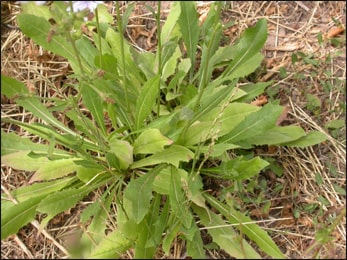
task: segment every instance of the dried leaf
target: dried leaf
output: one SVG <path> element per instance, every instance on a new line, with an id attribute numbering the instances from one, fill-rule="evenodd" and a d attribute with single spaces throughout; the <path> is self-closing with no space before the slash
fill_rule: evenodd
<path id="1" fill-rule="evenodd" d="M 279 126 L 286 118 L 288 114 L 289 110 L 289 106 L 288 105 L 286 106 L 285 107 L 282 113 L 279 118 L 278 118 L 276 122 L 276 126 Z"/>
<path id="2" fill-rule="evenodd" d="M 257 106 L 261 106 L 267 103 L 268 101 L 266 96 L 265 95 L 261 95 L 259 96 L 258 96 L 255 100 L 251 102 L 251 104 Z"/>
<path id="3" fill-rule="evenodd" d="M 343 33 L 345 30 L 346 29 L 340 26 L 335 26 L 331 28 L 328 33 L 327 36 L 328 39 L 332 38 L 338 35 L 339 34 Z"/>

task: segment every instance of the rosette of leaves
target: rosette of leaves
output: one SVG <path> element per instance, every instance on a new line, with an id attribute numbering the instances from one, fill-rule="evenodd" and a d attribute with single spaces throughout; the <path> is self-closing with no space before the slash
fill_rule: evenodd
<path id="1" fill-rule="evenodd" d="M 12 191 L 11 195 L 18 203 L 14 203 L 4 195 L 2 200 L 1 239 L 6 238 L 34 219 L 37 214 L 47 214 L 41 223 L 42 228 L 56 215 L 73 207 L 86 196 L 102 186 L 105 193 L 83 210 L 80 221 L 86 230 L 81 239 L 82 250 L 79 257 L 92 258 L 116 258 L 133 247 L 136 258 L 153 258 L 160 246 L 167 255 L 176 236 L 186 241 L 187 256 L 194 258 L 207 258 L 200 228 L 204 227 L 217 245 L 231 256 L 238 258 L 260 258 L 259 251 L 275 258 L 285 257 L 267 233 L 251 220 L 246 214 L 236 210 L 230 200 L 216 198 L 204 191 L 202 177 L 205 172 L 213 172 L 215 177 L 235 181 L 248 180 L 270 164 L 262 158 L 228 157 L 228 151 L 235 149 L 250 149 L 256 145 L 280 145 L 302 147 L 313 145 L 326 140 L 325 135 L 317 131 L 306 132 L 298 126 L 275 126 L 284 108 L 273 102 L 261 107 L 251 105 L 250 101 L 263 92 L 272 82 L 261 82 L 238 85 L 239 80 L 253 72 L 260 66 L 263 57 L 260 52 L 267 38 L 267 22 L 262 18 L 252 27 L 248 28 L 233 46 L 219 46 L 225 27 L 220 21 L 221 3 L 212 3 L 206 19 L 200 26 L 195 2 L 174 2 L 164 25 L 159 27 L 159 12 L 151 9 L 157 21 L 158 48 L 155 53 L 137 51 L 122 35 L 133 6 L 129 4 L 123 16 L 117 15 L 117 30 L 112 24 L 113 18 L 102 4 L 97 7 L 96 17 L 90 21 L 71 19 L 69 30 L 74 32 L 75 37 L 68 37 L 57 27 L 52 35 L 52 18 L 58 27 L 62 19 L 69 16 L 64 2 L 55 2 L 50 6 L 28 7 L 16 18 L 23 33 L 45 49 L 68 59 L 74 73 L 76 95 L 59 100 L 50 100 L 58 106 L 52 109 L 45 108 L 39 96 L 30 94 L 24 84 L 6 76 L 1 75 L 2 93 L 45 123 L 30 124 L 10 119 L 1 120 L 17 125 L 34 135 L 47 140 L 47 144 L 37 144 L 14 133 L 1 132 L 1 147 L 2 163 L 15 169 L 34 172 L 29 184 Z M 60 122 L 52 113 L 62 111 L 75 124 L 73 129 Z M 204 168 L 204 162 L 218 159 L 220 165 L 212 169 Z M 84 115 L 78 108 L 79 101 L 88 108 L 91 118 Z M 78 32 L 83 22 L 90 30 L 90 36 Z M 110 228 L 110 211 L 112 211 L 112 231 L 105 235 L 105 230 Z M 111 123 L 111 127 L 105 123 L 105 113 Z M 202 57 L 198 63 L 197 52 Z M 216 77 L 216 70 L 223 71 Z"/>

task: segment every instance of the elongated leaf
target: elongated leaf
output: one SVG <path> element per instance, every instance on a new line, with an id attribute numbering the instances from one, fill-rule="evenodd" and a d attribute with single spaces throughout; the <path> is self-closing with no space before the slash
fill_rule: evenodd
<path id="1" fill-rule="evenodd" d="M 176 145 L 172 145 L 172 146 L 162 152 L 153 155 L 138 161 L 134 162 L 130 167 L 132 169 L 152 165 L 163 163 L 169 163 L 177 167 L 178 169 L 179 163 L 180 161 L 184 161 L 187 162 L 193 158 L 194 154 L 190 150 L 183 146 Z"/>
<path id="2" fill-rule="evenodd" d="M 46 213 L 52 216 L 54 216 L 59 213 L 64 211 L 72 207 L 80 200 L 87 195 L 90 191 L 89 187 L 85 188 L 84 186 L 84 188 L 76 189 L 70 189 L 59 191 L 53 194 L 49 195 L 44 199 L 42 201 L 39 205 L 37 209 L 38 211 Z"/>
<path id="3" fill-rule="evenodd" d="M 238 157 L 227 162 L 223 162 L 220 168 L 221 169 L 216 171 L 224 174 L 224 176 L 222 177 L 234 180 L 244 180 L 249 179 L 254 176 L 256 175 L 269 164 L 267 161 L 263 160 L 259 157 L 255 157 L 249 160 L 248 160 L 243 157 Z"/>
<path id="4" fill-rule="evenodd" d="M 36 15 L 24 14 L 17 15 L 17 19 L 19 26 L 24 34 L 34 40 L 34 42 L 41 46 L 45 49 L 53 52 L 68 59 L 72 68 L 76 74 L 82 73 L 78 64 L 77 59 L 72 47 L 72 44 L 65 39 L 65 37 L 54 35 L 49 43 L 47 40 L 47 36 L 50 34 L 51 24 L 45 19 Z M 91 73 L 91 68 L 82 59 L 82 66 L 86 73 Z"/>
<path id="5" fill-rule="evenodd" d="M 81 115 L 72 110 L 65 112 L 65 115 L 74 122 L 74 125 L 77 130 L 80 131 L 91 140 L 95 141 L 96 143 L 97 139 L 97 136 L 95 136 L 95 132 L 92 131 L 96 129 L 95 125 L 92 120 L 87 117 L 86 115 L 82 114 Z"/>
<path id="6" fill-rule="evenodd" d="M 34 171 L 38 170 L 42 165 L 42 164 L 50 162 L 48 161 L 50 160 L 46 157 L 34 158 L 28 155 L 32 152 L 28 151 L 20 151 L 18 152 L 12 153 L 1 157 L 1 161 L 6 165 L 19 170 Z"/>
<path id="7" fill-rule="evenodd" d="M 90 254 L 93 247 L 94 249 L 95 244 L 100 242 L 106 237 L 105 232 L 107 225 L 109 215 L 108 210 L 111 204 L 114 200 L 115 196 L 114 197 L 116 190 L 110 186 L 105 192 L 99 200 L 94 202 L 90 207 L 85 209 L 81 215 L 81 223 L 84 219 L 88 220 L 87 219 L 93 216 L 93 218 L 87 229 L 83 234 L 81 238 L 81 244 L 85 245 L 88 252 L 84 252 L 83 256 Z"/>
<path id="8" fill-rule="evenodd" d="M 210 157 L 218 157 L 224 155 L 222 154 L 229 150 L 239 148 L 240 146 L 232 144 L 224 143 L 220 143 L 222 144 L 217 144 L 212 147 L 206 146 L 199 147 L 199 151 L 201 154 L 210 153 Z"/>
<path id="9" fill-rule="evenodd" d="M 192 64 L 192 68 L 194 68 L 196 60 L 196 51 L 198 43 L 200 31 L 198 20 L 198 14 L 196 10 L 195 2 L 185 1 L 180 1 L 181 12 L 178 21 L 182 35 L 187 51 L 188 56 L 191 60 Z M 192 80 L 193 70 L 191 73 L 190 80 Z"/>
<path id="10" fill-rule="evenodd" d="M 96 122 L 97 126 L 102 130 L 103 136 L 106 136 L 106 132 L 105 121 L 103 113 L 103 101 L 98 93 L 92 89 L 89 85 L 85 84 L 83 84 L 81 90 L 82 95 L 84 103 L 92 114 L 94 119 Z"/>
<path id="11" fill-rule="evenodd" d="M 40 124 L 34 123 L 29 124 L 14 120 L 8 119 L 3 119 L 3 121 L 7 121 L 20 126 L 24 129 L 33 134 L 41 137 L 47 140 L 54 138 L 56 142 L 69 148 L 76 151 L 80 152 L 81 154 L 85 154 L 84 149 L 89 149 L 95 151 L 100 151 L 100 147 L 95 145 L 88 140 L 81 137 L 76 134 L 74 136 L 69 134 L 63 135 L 52 129 L 46 126 Z"/>
<path id="12" fill-rule="evenodd" d="M 5 155 L 16 152 L 23 151 L 43 152 L 47 152 L 48 150 L 48 145 L 33 143 L 30 139 L 22 137 L 19 136 L 14 133 L 8 133 L 8 134 L 1 131 L 1 155 Z M 54 155 L 67 155 L 69 154 L 65 151 L 58 149 L 54 149 L 53 154 Z"/>
<path id="13" fill-rule="evenodd" d="M 211 196 L 204 194 L 204 196 L 210 204 L 223 214 L 232 224 L 241 224 L 236 226 L 239 229 L 251 239 L 257 243 L 257 244 L 262 250 L 275 259 L 281 259 L 285 258 L 283 254 L 266 232 L 260 227 L 257 224 L 251 223 L 252 221 L 250 218 L 235 210 L 231 207 L 223 204 L 216 199 Z"/>
<path id="14" fill-rule="evenodd" d="M 9 235 L 17 233 L 19 229 L 34 219 L 36 213 L 36 209 L 38 205 L 41 201 L 46 195 L 42 195 L 22 202 L 18 204 L 14 205 L 1 213 L 1 239 L 6 239 Z"/>
<path id="15" fill-rule="evenodd" d="M 155 231 L 154 227 L 154 223 L 159 220 L 159 210 L 161 201 L 161 197 L 157 194 L 152 201 L 151 208 L 149 212 L 143 220 L 141 226 L 140 224 L 140 229 L 138 237 L 136 241 L 135 250 L 135 259 L 153 259 L 155 253 L 160 240 L 153 240 L 153 236 Z M 152 242 L 151 244 L 147 243 L 151 240 Z"/>
<path id="16" fill-rule="evenodd" d="M 172 144 L 172 140 L 171 140 L 163 135 L 161 133 L 158 129 L 145 129 L 139 136 L 135 141 L 134 144 L 134 153 L 137 154 L 153 154 L 164 151 L 164 146 Z"/>
<path id="17" fill-rule="evenodd" d="M 54 160 L 50 160 L 45 163 L 39 167 L 39 168 L 31 178 L 29 182 L 30 183 L 37 181 L 48 180 L 59 178 L 67 175 L 77 170 L 80 166 L 74 163 L 77 161 L 81 159 L 74 158 L 70 158 L 68 159 Z"/>
<path id="18" fill-rule="evenodd" d="M 195 115 L 193 119 L 192 118 L 192 123 L 199 119 L 213 109 L 218 106 L 222 106 L 222 101 L 225 100 L 231 96 L 235 94 L 235 92 L 233 92 L 236 82 L 233 82 L 233 83 L 226 87 L 222 87 L 216 90 L 215 93 L 210 93 L 206 90 L 202 98 L 201 107 Z"/>
<path id="19" fill-rule="evenodd" d="M 156 176 L 153 183 L 153 191 L 163 195 L 168 195 L 169 193 L 169 189 L 170 185 L 168 185 L 171 181 L 171 174 L 170 167 L 168 167 L 164 169 L 159 173 Z"/>
<path id="20" fill-rule="evenodd" d="M 282 113 L 283 107 L 274 105 L 270 103 L 260 109 L 260 110 L 249 115 L 239 124 L 235 127 L 226 135 L 219 140 L 220 143 L 226 142 L 229 143 L 233 143 L 239 141 L 244 140 L 253 136 L 258 135 L 271 128 L 275 126 L 277 120 L 281 113 Z"/>
<path id="21" fill-rule="evenodd" d="M 100 167 L 101 168 L 95 168 L 91 166 L 89 167 L 82 167 L 84 166 L 77 168 L 76 173 L 77 171 L 77 177 L 82 181 L 85 183 L 88 183 L 91 179 L 95 178 L 98 174 L 105 173 L 104 169 Z"/>
<path id="22" fill-rule="evenodd" d="M 19 95 L 16 101 L 17 104 L 23 107 L 27 110 L 31 112 L 36 116 L 43 120 L 48 124 L 54 126 L 63 131 L 67 133 L 74 134 L 73 131 L 68 128 L 54 117 L 41 102 L 37 98 L 28 96 L 29 93 L 24 84 L 14 79 L 1 75 L 1 83 L 2 91 L 10 98 L 16 97 L 14 95 Z"/>
<path id="23" fill-rule="evenodd" d="M 187 198 L 184 196 L 184 192 L 182 186 L 181 177 L 182 175 L 186 177 L 187 179 L 187 174 L 188 173 L 183 170 L 178 170 L 177 168 L 171 167 L 171 181 L 169 184 L 169 196 L 171 208 L 173 213 L 177 218 L 177 219 L 181 221 L 186 228 L 189 228 L 192 222 L 192 216 L 187 206 L 187 201 L 186 203 Z"/>
<path id="24" fill-rule="evenodd" d="M 170 212 L 169 201 L 167 200 L 161 210 L 161 214 L 160 215 L 155 221 L 153 225 L 153 229 L 154 229 L 151 237 L 147 240 L 146 245 L 146 247 L 158 246 L 162 241 L 162 235 L 165 230 L 166 230 L 167 226 L 167 224 Z"/>
<path id="25" fill-rule="evenodd" d="M 104 238 L 99 243 L 86 258 L 87 259 L 110 259 L 119 258 L 119 256 L 125 252 L 131 245 L 131 241 L 130 241 L 118 230 L 114 230 Z"/>
<path id="26" fill-rule="evenodd" d="M 262 61 L 264 57 L 262 54 L 258 53 L 257 53 L 253 55 L 253 56 L 246 60 L 234 69 L 230 75 L 229 76 L 230 79 L 242 77 L 246 76 L 253 72 L 261 65 L 261 61 Z"/>
<path id="27" fill-rule="evenodd" d="M 120 167 L 120 169 L 124 170 L 128 168 L 131 163 L 132 165 L 133 161 L 133 148 L 130 144 L 129 142 L 123 140 L 119 140 L 115 138 L 112 138 L 109 143 L 110 147 L 110 151 L 119 159 Z"/>
<path id="28" fill-rule="evenodd" d="M 204 121 L 200 122 L 198 121 L 191 125 L 187 131 L 185 137 L 185 146 L 193 145 L 198 143 L 203 142 L 208 139 L 215 135 L 218 129 L 218 136 L 222 136 L 228 133 L 236 126 L 245 119 L 246 116 L 255 111 L 259 110 L 259 108 L 255 106 L 249 104 L 234 102 L 225 107 L 223 112 L 221 106 L 219 106 L 206 113 L 205 115 L 202 115 L 201 120 L 212 120 L 210 121 Z M 220 119 L 215 122 L 216 116 Z"/>
<path id="29" fill-rule="evenodd" d="M 111 47 L 112 51 L 112 56 L 114 56 L 118 62 L 117 65 L 119 68 L 119 73 L 123 73 L 122 53 L 124 54 L 125 62 L 125 68 L 126 76 L 128 79 L 127 84 L 128 82 L 128 90 L 133 93 L 138 94 L 139 88 L 143 81 L 142 75 L 140 75 L 138 67 L 133 58 L 131 54 L 132 48 L 122 35 L 115 31 L 111 28 L 109 28 L 106 33 L 106 40 Z M 123 42 L 124 50 L 122 50 L 120 43 L 121 39 Z"/>
<path id="30" fill-rule="evenodd" d="M 81 56 L 90 67 L 94 67 L 94 60 L 95 56 L 99 54 L 99 53 L 96 48 L 92 45 L 91 41 L 85 36 L 83 35 L 81 38 L 76 41 L 76 47 L 79 51 L 79 53 Z"/>
<path id="31" fill-rule="evenodd" d="M 266 19 L 260 19 L 255 26 L 256 27 L 246 29 L 244 33 L 235 47 L 234 50 L 237 54 L 235 56 L 233 61 L 229 65 L 219 78 L 223 78 L 228 75 L 232 75 L 232 73 L 235 73 L 234 75 L 237 76 L 235 71 L 246 62 L 250 59 L 257 53 L 261 50 L 267 38 L 267 23 Z"/>
<path id="32" fill-rule="evenodd" d="M 257 259 L 261 258 L 259 254 L 250 246 L 248 242 L 237 234 L 232 227 L 227 227 L 227 223 L 218 215 L 211 211 L 207 214 L 205 210 L 198 207 L 192 204 L 193 209 L 200 218 L 201 222 L 204 226 L 208 227 L 207 231 L 212 237 L 214 242 L 215 242 L 232 257 L 239 258 Z M 212 217 L 210 222 L 209 215 Z"/>
<path id="33" fill-rule="evenodd" d="M 49 182 L 37 183 L 28 186 L 24 186 L 12 191 L 11 194 L 18 202 L 22 202 L 35 197 L 49 194 L 59 190 L 67 186 L 78 179 L 75 177 L 69 177 L 71 178 L 66 178 L 55 180 Z"/>
<path id="34" fill-rule="evenodd" d="M 21 7 L 22 13 L 26 14 L 30 14 L 41 17 L 46 18 L 44 19 L 48 20 L 53 17 L 50 11 L 48 6 L 44 5 L 39 5 L 34 1 L 26 1 L 28 2 L 21 3 Z"/>
<path id="35" fill-rule="evenodd" d="M 166 19 L 165 23 L 162 28 L 161 33 L 161 39 L 160 39 L 163 45 L 168 42 L 171 37 L 172 37 L 172 33 L 174 29 L 177 24 L 177 21 L 180 15 L 181 11 L 181 7 L 179 3 L 177 2 L 173 2 L 171 6 L 169 14 Z"/>
<path id="36" fill-rule="evenodd" d="M 162 165 L 150 171 L 146 174 L 136 179 L 131 180 L 124 192 L 124 208 L 126 209 L 128 216 L 136 221 L 136 223 L 140 223 L 145 216 L 148 212 L 150 208 L 150 202 L 152 198 L 152 187 L 155 176 L 166 166 Z"/>
<path id="37" fill-rule="evenodd" d="M 297 140 L 291 142 L 285 143 L 281 143 L 282 146 L 297 147 L 303 148 L 306 147 L 315 145 L 323 142 L 327 140 L 328 139 L 327 135 L 319 131 L 311 131 L 305 136 L 304 136 Z"/>
<path id="38" fill-rule="evenodd" d="M 185 137 L 184 145 L 186 146 L 190 146 L 195 144 L 202 143 L 208 139 L 209 139 L 214 135 L 215 135 L 216 130 L 219 129 L 219 124 L 214 126 L 212 121 L 206 121 L 204 122 L 195 122 L 187 131 Z"/>
<path id="39" fill-rule="evenodd" d="M 249 84 L 241 86 L 240 85 L 240 89 L 241 89 L 247 93 L 248 94 L 244 96 L 237 100 L 239 102 L 249 102 L 253 100 L 254 98 L 258 96 L 264 92 L 266 87 L 270 86 L 273 82 L 271 81 L 267 82 L 260 82 L 253 84 Z"/>
<path id="40" fill-rule="evenodd" d="M 171 221 L 168 225 L 169 227 L 163 240 L 162 247 L 166 255 L 168 255 L 170 254 L 170 250 L 172 243 L 175 238 L 179 233 L 181 228 L 181 225 L 179 220 L 175 219 L 175 222 Z"/>
<path id="41" fill-rule="evenodd" d="M 152 110 L 155 104 L 158 97 L 159 91 L 158 86 L 160 79 L 159 75 L 156 75 L 151 79 L 146 82 L 141 90 L 141 92 L 138 97 L 136 103 L 136 112 L 135 116 L 136 120 L 135 125 L 136 125 L 136 129 L 140 129 L 143 125 L 144 124 L 144 120 L 148 117 Z"/>
<path id="42" fill-rule="evenodd" d="M 187 250 L 187 255 L 191 257 L 193 258 L 191 259 L 206 259 L 206 256 L 200 231 L 195 222 L 193 220 L 190 230 L 190 232 L 193 232 L 193 237 L 190 241 L 188 238 L 186 242 Z"/>
<path id="43" fill-rule="evenodd" d="M 275 127 L 268 130 L 260 134 L 253 137 L 247 139 L 247 142 L 257 145 L 275 145 L 283 143 L 287 143 L 298 139 L 306 135 L 305 131 L 300 127 L 296 126 L 286 126 L 282 127 Z"/>

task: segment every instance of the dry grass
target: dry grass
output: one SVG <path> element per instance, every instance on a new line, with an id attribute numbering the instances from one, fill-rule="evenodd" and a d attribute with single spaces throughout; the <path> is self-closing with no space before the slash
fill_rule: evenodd
<path id="1" fill-rule="evenodd" d="M 331 120 L 338 119 L 345 120 L 345 83 L 346 77 L 345 42 L 339 46 L 328 43 L 324 46 L 319 45 L 317 38 L 320 33 L 325 38 L 334 25 L 333 18 L 345 25 L 346 9 L 346 2 L 305 2 L 301 1 L 271 2 L 238 2 L 228 2 L 223 14 L 223 21 L 234 21 L 235 25 L 225 32 L 227 42 L 233 43 L 247 27 L 264 17 L 268 20 L 268 39 L 264 50 L 265 58 L 265 72 L 261 72 L 256 76 L 259 81 L 274 80 L 278 88 L 274 96 L 280 99 L 281 104 L 288 106 L 289 111 L 282 124 L 297 124 L 308 130 L 320 130 L 329 136 L 328 141 L 310 148 L 280 148 L 273 152 L 260 150 L 260 154 L 269 152 L 284 169 L 283 177 L 268 171 L 264 176 L 271 185 L 266 193 L 271 205 L 266 215 L 253 213 L 252 218 L 269 231 L 276 244 L 281 248 L 288 258 L 323 258 L 346 259 L 346 234 L 345 215 L 332 233 L 332 241 L 320 247 L 314 244 L 315 236 L 319 230 L 331 224 L 331 219 L 339 215 L 346 206 L 345 196 L 336 191 L 336 186 L 346 189 L 346 168 L 345 125 L 335 137 L 323 126 Z M 62 95 L 68 95 L 67 90 L 62 88 L 69 70 L 68 64 L 62 59 L 53 55 L 36 45 L 16 29 L 15 15 L 20 12 L 20 6 L 11 2 L 2 2 L 1 69 L 3 74 L 13 77 L 25 83 L 29 89 L 43 97 L 58 97 Z M 17 234 L 1 242 L 1 257 L 5 259 L 14 258 L 67 258 L 65 247 L 71 243 L 80 229 L 78 218 L 78 208 L 89 202 L 85 201 L 74 210 L 57 216 L 42 233 L 38 234 L 37 227 L 39 218 L 21 229 Z M 131 17 L 127 32 L 128 39 L 139 50 L 154 50 L 156 45 L 152 16 L 144 7 L 144 3 L 138 3 Z M 2 166 L 1 174 L 2 192 L 7 192 L 27 183 L 32 173 L 18 171 Z M 36 121 L 30 113 L 20 108 L 2 96 L 1 101 L 1 118 L 9 117 L 28 122 Z M 299 62 L 295 67 L 291 61 L 292 52 L 311 53 L 322 65 L 317 67 Z M 316 95 L 322 101 L 318 114 L 308 108 L 306 94 Z M 174 244 L 170 258 L 184 258 L 184 242 L 177 240 Z M 15 126 L 1 123 L 4 131 L 15 131 L 23 137 L 32 138 L 37 142 L 43 142 Z M 229 257 L 223 252 L 210 249 L 208 257 L 216 259 Z M 327 56 L 336 54 L 339 50 L 342 53 L 329 64 L 324 62 Z M 199 2 L 199 11 L 202 15 L 208 8 L 208 3 Z M 169 11 L 169 4 L 165 3 L 162 16 L 163 20 Z M 330 82 L 333 88 L 326 90 L 321 82 Z M 282 66 L 288 72 L 284 78 L 279 75 Z M 133 258 L 133 251 L 128 251 L 122 258 Z M 156 258 L 165 258 L 164 253 L 159 251 Z M 318 205 L 313 210 L 307 210 L 308 205 Z M 298 73 L 302 73 L 305 77 L 297 79 Z M 336 39 L 343 39 L 343 35 L 336 35 Z M 275 190 L 280 183 L 282 190 Z M 259 209 L 259 205 L 253 205 L 253 209 Z M 326 71 L 330 71 L 330 76 L 326 76 Z"/>

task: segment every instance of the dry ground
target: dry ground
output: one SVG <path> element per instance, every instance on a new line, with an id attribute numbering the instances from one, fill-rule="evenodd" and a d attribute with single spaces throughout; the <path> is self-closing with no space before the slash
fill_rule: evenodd
<path id="1" fill-rule="evenodd" d="M 346 183 L 345 125 L 336 129 L 327 129 L 326 125 L 329 121 L 337 119 L 345 120 L 346 106 L 345 96 L 346 66 L 345 31 L 333 31 L 338 22 L 345 28 L 346 18 L 346 5 L 344 1 L 322 2 L 289 1 L 279 2 L 226 2 L 222 17 L 224 22 L 234 21 L 234 25 L 225 31 L 225 45 L 234 42 L 243 31 L 259 19 L 265 17 L 268 21 L 268 39 L 263 52 L 266 57 L 262 68 L 251 76 L 258 81 L 274 80 L 274 84 L 265 95 L 267 99 L 277 99 L 289 109 L 281 124 L 297 124 L 308 130 L 312 129 L 322 131 L 329 135 L 329 140 L 321 144 L 305 149 L 261 147 L 254 152 L 261 154 L 268 154 L 284 168 L 282 175 L 270 170 L 261 174 L 259 181 L 265 181 L 267 189 L 256 192 L 260 199 L 254 198 L 248 202 L 240 200 L 241 208 L 250 212 L 250 216 L 266 229 L 288 258 L 321 258 L 346 259 L 346 229 L 345 214 L 331 233 L 331 242 L 323 245 L 314 244 L 316 235 L 332 225 L 334 219 L 340 216 L 346 207 L 345 187 Z M 57 96 L 50 90 L 53 83 L 57 88 L 63 84 L 69 71 L 68 65 L 64 60 L 45 51 L 23 35 L 16 27 L 15 15 L 20 12 L 20 6 L 12 2 L 1 1 L 1 72 L 26 83 L 28 87 L 42 96 Z M 78 208 L 58 216 L 50 223 L 44 232 L 38 235 L 35 222 L 24 227 L 15 235 L 1 242 L 1 258 L 66 258 L 66 246 L 74 241 L 75 232 L 78 228 Z M 137 2 L 127 29 L 127 38 L 137 48 L 153 51 L 156 47 L 155 30 L 151 14 L 144 6 L 144 2 Z M 16 171 L 2 165 L 1 172 L 2 192 L 7 192 L 26 183 L 31 173 Z M 1 96 L 1 116 L 33 122 L 32 116 Z M 181 242 L 176 240 L 170 258 L 184 258 Z M 19 128 L 1 123 L 4 131 L 16 131 L 21 135 L 28 135 Z M 224 252 L 209 250 L 209 258 L 229 258 Z M 209 6 L 209 2 L 198 2 L 199 10 L 202 19 Z M 164 20 L 170 9 L 170 2 L 162 2 L 162 19 Z M 297 63 L 292 63 L 293 54 L 302 53 Z M 130 250 L 123 258 L 132 258 L 133 254 Z M 110 1 L 108 2 L 111 12 L 115 12 Z M 163 258 L 159 251 L 156 258 Z M 154 1 L 145 3 L 154 5 Z"/>

